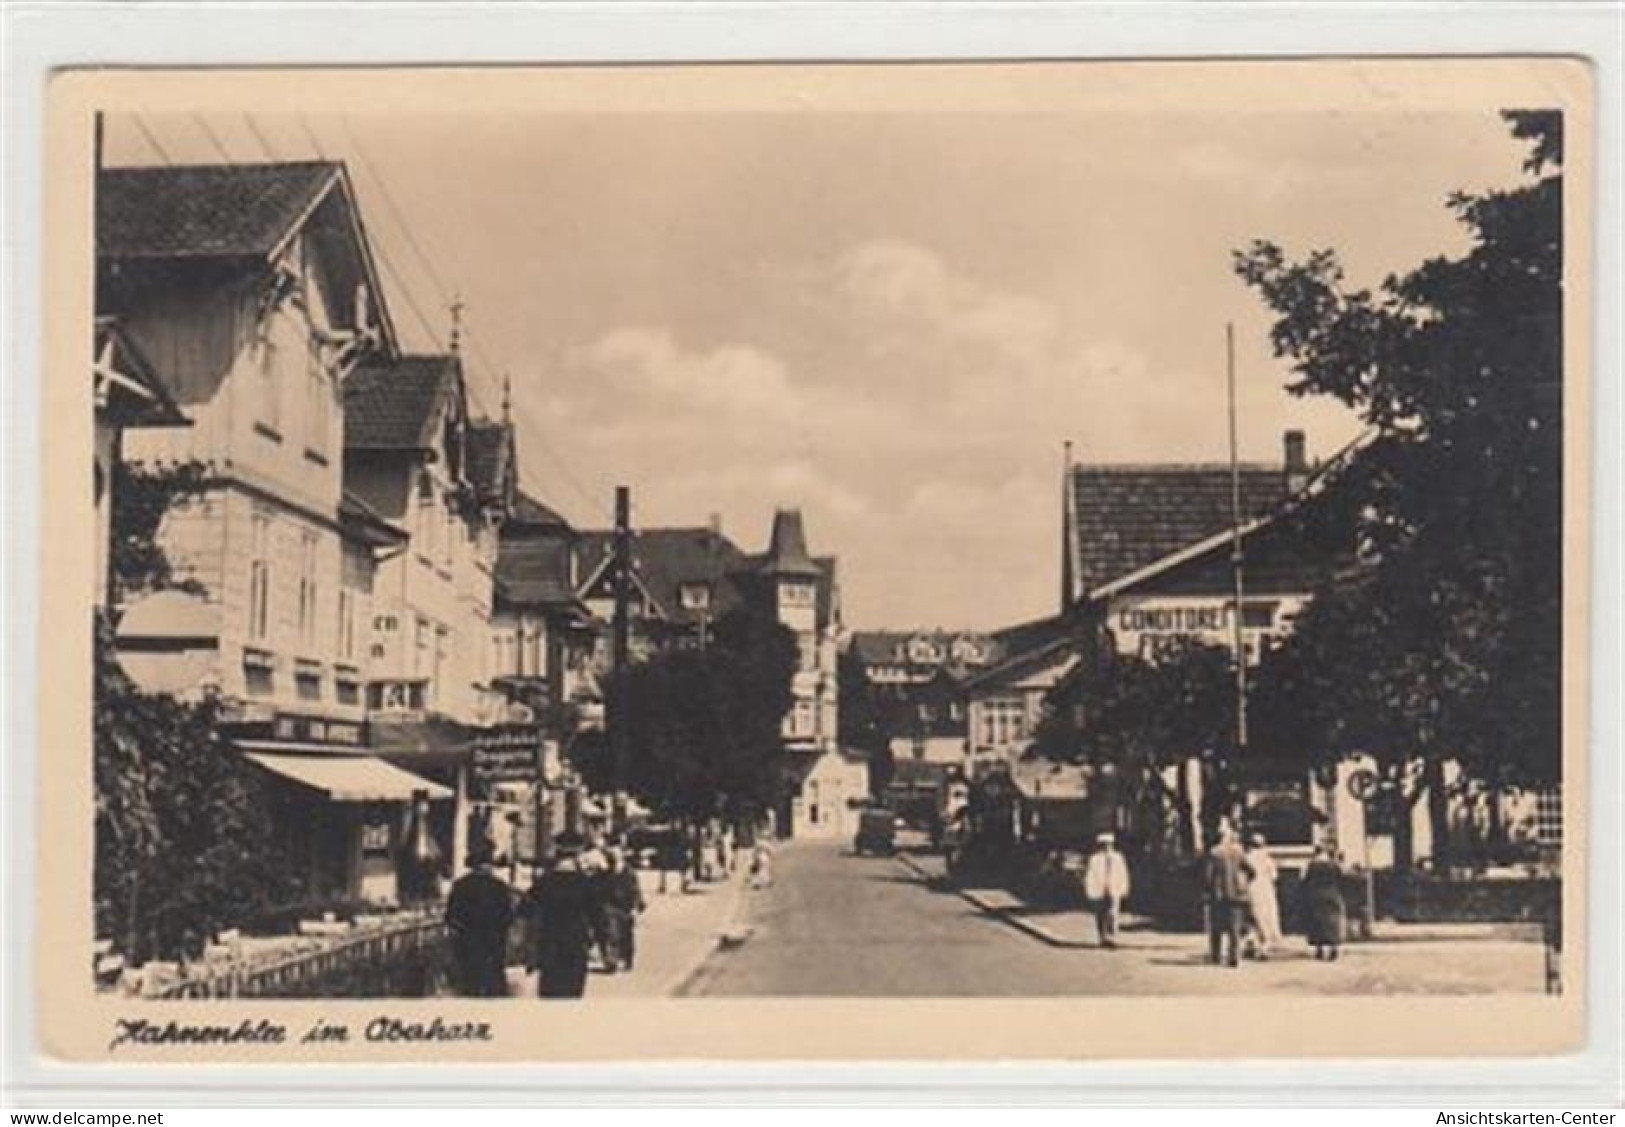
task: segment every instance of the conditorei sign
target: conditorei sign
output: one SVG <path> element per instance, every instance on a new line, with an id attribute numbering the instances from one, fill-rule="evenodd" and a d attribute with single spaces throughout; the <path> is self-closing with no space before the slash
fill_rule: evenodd
<path id="1" fill-rule="evenodd" d="M 1155 660 L 1177 643 L 1190 642 L 1219 646 L 1233 645 L 1234 599 L 1217 595 L 1148 595 L 1117 597 L 1110 604 L 1108 622 L 1119 652 Z M 1276 596 L 1244 599 L 1242 605 L 1242 629 L 1249 662 L 1258 661 L 1262 639 L 1284 637 L 1305 600 L 1300 596 Z"/>

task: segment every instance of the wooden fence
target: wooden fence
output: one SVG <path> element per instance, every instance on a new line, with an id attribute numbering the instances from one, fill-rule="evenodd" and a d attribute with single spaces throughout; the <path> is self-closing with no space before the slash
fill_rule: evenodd
<path id="1" fill-rule="evenodd" d="M 387 926 L 338 939 L 315 950 L 303 951 L 254 965 L 230 964 L 200 973 L 196 964 L 191 969 L 194 975 L 161 989 L 157 997 L 186 999 L 217 998 L 393 997 L 429 996 L 436 991 L 445 964 L 446 928 L 440 920 L 417 920 L 401 925 Z"/>

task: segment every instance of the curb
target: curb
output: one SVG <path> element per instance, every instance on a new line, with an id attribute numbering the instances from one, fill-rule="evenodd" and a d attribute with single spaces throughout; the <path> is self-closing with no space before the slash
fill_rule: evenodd
<path id="1" fill-rule="evenodd" d="M 1002 906 L 994 904 L 974 890 L 954 886 L 953 892 L 985 914 L 1006 924 L 1052 947 L 1067 949 L 1094 949 L 1097 944 L 1062 937 L 1043 925 L 1025 918 Z M 908 854 L 899 853 L 896 859 L 918 876 L 927 880 L 937 880 L 937 875 L 929 872 Z"/>
<path id="2" fill-rule="evenodd" d="M 720 950 L 741 945 L 751 937 L 751 929 L 744 925 L 748 900 L 746 893 L 748 881 L 742 871 L 731 883 L 732 902 L 721 925 L 714 935 L 711 942 L 689 966 L 669 976 L 654 996 L 660 998 L 683 997 L 699 977 L 712 956 Z"/>

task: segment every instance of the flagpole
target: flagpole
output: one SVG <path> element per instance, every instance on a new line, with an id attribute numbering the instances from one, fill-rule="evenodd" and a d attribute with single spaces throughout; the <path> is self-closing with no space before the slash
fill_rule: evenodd
<path id="1" fill-rule="evenodd" d="M 1248 741 L 1246 653 L 1242 614 L 1244 594 L 1244 578 L 1241 527 L 1241 492 L 1238 454 L 1234 327 L 1232 322 L 1226 324 L 1226 359 L 1231 489 L 1231 558 L 1234 587 L 1234 599 L 1232 621 L 1237 700 L 1236 735 L 1238 751 L 1245 753 Z"/>

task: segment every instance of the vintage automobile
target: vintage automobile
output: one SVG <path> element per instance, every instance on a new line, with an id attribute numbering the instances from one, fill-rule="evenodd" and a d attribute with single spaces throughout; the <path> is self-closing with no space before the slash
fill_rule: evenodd
<path id="1" fill-rule="evenodd" d="M 891 810 L 882 808 L 867 808 L 860 813 L 859 824 L 854 843 L 854 851 L 860 855 L 870 853 L 889 855 L 895 852 L 898 817 Z"/>

